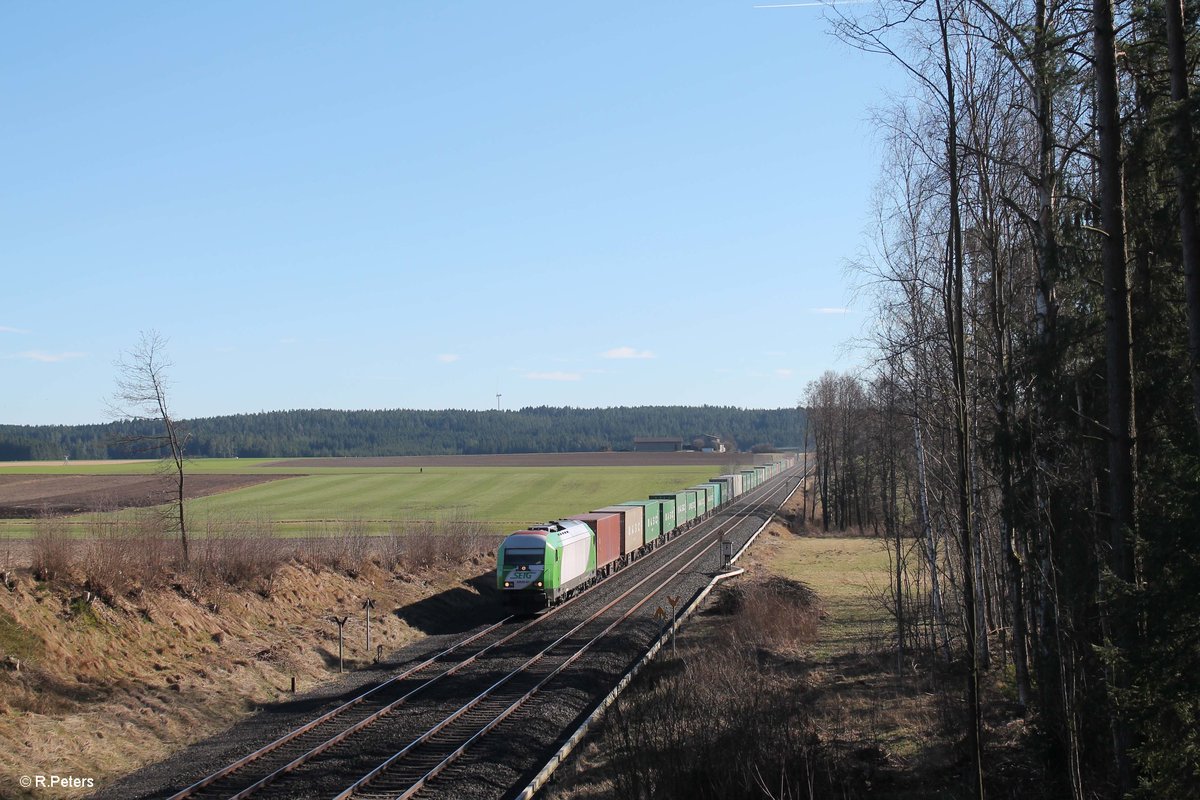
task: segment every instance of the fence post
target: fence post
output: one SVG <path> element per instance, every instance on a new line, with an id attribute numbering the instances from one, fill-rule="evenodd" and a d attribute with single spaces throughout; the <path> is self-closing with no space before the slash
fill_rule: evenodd
<path id="1" fill-rule="evenodd" d="M 363 606 L 366 616 L 366 652 L 371 653 L 371 611 L 375 604 L 373 599 L 368 598 L 363 601 Z"/>

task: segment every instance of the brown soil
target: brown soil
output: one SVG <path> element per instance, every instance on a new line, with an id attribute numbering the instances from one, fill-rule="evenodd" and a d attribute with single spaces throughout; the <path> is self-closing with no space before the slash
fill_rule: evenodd
<path id="1" fill-rule="evenodd" d="M 165 475 L 49 475 L 3 474 L 0 478 L 0 518 L 31 518 L 44 515 L 57 515 L 153 506 L 168 502 L 173 498 L 175 490 L 174 477 Z M 264 482 L 294 477 L 290 475 L 204 475 L 187 476 L 184 495 L 189 499 L 242 488 Z"/>
<path id="2" fill-rule="evenodd" d="M 87 790 L 23 795 L 17 788 L 18 776 L 37 773 L 93 777 L 97 786 L 224 729 L 265 704 L 287 699 L 292 676 L 303 693 L 337 675 L 337 630 L 328 620 L 331 613 L 352 618 L 346 629 L 346 669 L 370 665 L 372 654 L 365 652 L 361 600 L 368 595 L 376 601 L 377 613 L 372 620 L 372 641 L 387 652 L 422 638 L 430 623 L 413 609 L 452 618 L 462 613 L 461 603 L 479 604 L 478 581 L 467 579 L 487 571 L 488 559 L 480 555 L 461 565 L 424 569 L 419 578 L 395 576 L 369 563 L 353 578 L 344 573 L 290 563 L 277 572 L 268 591 L 178 585 L 121 597 L 109 604 L 18 574 L 9 586 L 0 585 L 0 797 L 57 797 L 86 795 Z M 458 601 L 430 607 L 434 596 Z"/>
<path id="3" fill-rule="evenodd" d="M 573 453 L 535 453 L 480 455 L 316 458 L 291 459 L 260 464 L 264 467 L 312 468 L 323 467 L 358 468 L 383 467 L 512 467 L 655 466 L 724 465 L 749 462 L 755 459 L 755 455 L 744 453 L 657 452 L 577 452 Z"/>
<path id="4" fill-rule="evenodd" d="M 12 467 L 27 468 L 70 465 L 71 466 L 105 466 L 150 463 L 151 459 L 85 459 L 66 462 L 55 460 L 15 461 L 0 461 L 0 467 Z"/>

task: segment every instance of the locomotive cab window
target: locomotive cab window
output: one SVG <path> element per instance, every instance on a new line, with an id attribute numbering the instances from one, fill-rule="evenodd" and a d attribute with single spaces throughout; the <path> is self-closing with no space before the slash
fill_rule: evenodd
<path id="1" fill-rule="evenodd" d="M 543 565 L 545 556 L 544 550 L 539 549 L 535 550 L 532 549 L 528 550 L 506 550 L 504 560 L 506 569 L 516 569 L 522 566 L 537 565 Z"/>

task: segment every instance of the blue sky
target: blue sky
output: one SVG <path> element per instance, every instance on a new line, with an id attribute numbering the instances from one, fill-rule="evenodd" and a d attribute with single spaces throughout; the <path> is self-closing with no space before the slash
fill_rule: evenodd
<path id="1" fill-rule="evenodd" d="M 810 379 L 854 362 L 842 345 L 861 331 L 864 315 L 853 306 L 843 263 L 860 249 L 878 155 L 868 111 L 896 76 L 883 59 L 855 53 L 828 35 L 821 8 L 764 9 L 747 2 L 406 2 L 382 3 L 6 3 L 0 10 L 0 422 L 21 424 L 102 422 L 117 358 L 151 328 L 169 338 L 174 411 L 186 417 L 289 408 L 476 408 L 542 405 L 728 404 L 749 407 L 792 406 Z"/>

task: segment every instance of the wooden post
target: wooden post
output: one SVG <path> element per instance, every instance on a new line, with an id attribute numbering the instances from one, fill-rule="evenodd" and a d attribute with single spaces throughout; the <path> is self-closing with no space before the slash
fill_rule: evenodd
<path id="1" fill-rule="evenodd" d="M 671 626 L 672 639 L 672 658 L 676 658 L 676 650 L 675 643 L 677 623 L 678 617 L 676 611 L 676 606 L 680 600 L 680 596 L 669 596 L 667 598 L 672 610 L 672 621 Z"/>
<path id="2" fill-rule="evenodd" d="M 372 599 L 368 598 L 363 601 L 363 607 L 365 611 L 366 623 L 366 652 L 370 654 L 371 648 L 371 610 L 375 605 Z"/>

